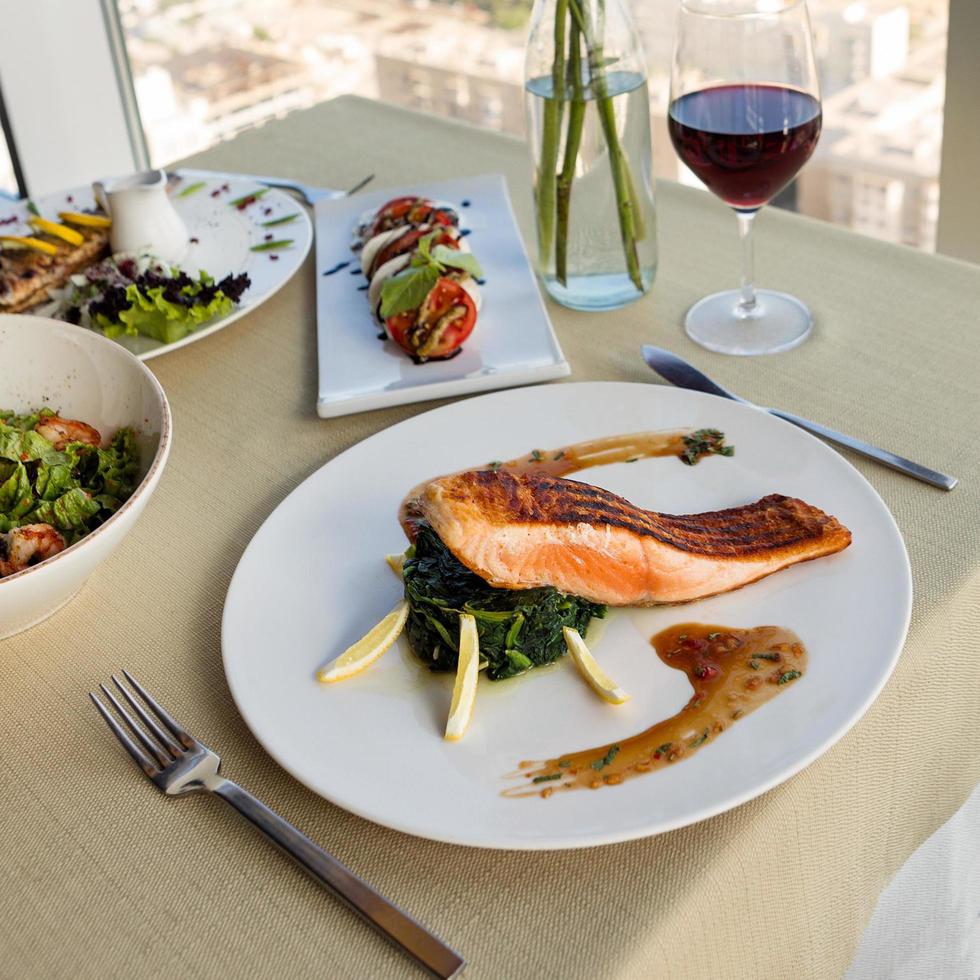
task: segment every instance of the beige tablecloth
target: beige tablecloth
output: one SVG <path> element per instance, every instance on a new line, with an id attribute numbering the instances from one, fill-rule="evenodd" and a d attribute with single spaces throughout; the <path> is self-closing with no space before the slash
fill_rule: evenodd
<path id="1" fill-rule="evenodd" d="M 220 662 L 220 616 L 229 577 L 252 534 L 290 489 L 342 449 L 431 405 L 416 405 L 322 422 L 315 415 L 314 259 L 264 308 L 206 341 L 151 362 L 174 406 L 176 440 L 168 470 L 138 527 L 72 604 L 47 623 L 0 645 L 0 972 L 4 978 L 211 977 L 409 977 L 415 970 L 213 799 L 166 800 L 137 775 L 87 701 L 86 691 L 125 664 L 224 756 L 225 770 L 461 949 L 472 977 L 830 978 L 842 975 L 880 891 L 904 859 L 963 802 L 980 775 L 980 538 L 978 412 L 980 269 L 889 246 L 770 209 L 757 222 L 759 282 L 790 290 L 812 304 L 818 326 L 803 348 L 772 358 L 744 360 L 711 355 L 687 342 L 679 323 L 691 301 L 737 280 L 736 225 L 730 213 L 709 195 L 669 185 L 659 187 L 661 269 L 653 294 L 623 311 L 600 316 L 550 310 L 575 378 L 653 382 L 637 351 L 644 340 L 669 346 L 750 399 L 800 412 L 956 474 L 963 482 L 949 495 L 856 459 L 894 512 L 911 553 L 917 599 L 909 639 L 895 674 L 867 715 L 832 751 L 780 788 L 721 817 L 656 838 L 573 853 L 483 853 L 419 840 L 369 824 L 315 797 L 274 765 L 245 728 L 230 699 Z M 341 188 L 374 171 L 377 187 L 484 171 L 506 173 L 525 231 L 530 231 L 529 172 L 521 143 L 347 97 L 246 134 L 195 158 L 195 165 L 286 175 Z"/>

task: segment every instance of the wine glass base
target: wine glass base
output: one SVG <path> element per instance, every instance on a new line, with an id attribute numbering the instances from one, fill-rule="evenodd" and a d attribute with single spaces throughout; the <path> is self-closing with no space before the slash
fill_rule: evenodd
<path id="1" fill-rule="evenodd" d="M 756 291 L 756 305 L 748 312 L 740 307 L 741 293 L 737 290 L 725 291 L 705 297 L 689 309 L 685 321 L 686 332 L 695 342 L 710 350 L 728 355 L 751 356 L 775 353 L 788 350 L 801 344 L 812 331 L 812 315 L 804 303 L 785 293 L 761 289 Z"/>

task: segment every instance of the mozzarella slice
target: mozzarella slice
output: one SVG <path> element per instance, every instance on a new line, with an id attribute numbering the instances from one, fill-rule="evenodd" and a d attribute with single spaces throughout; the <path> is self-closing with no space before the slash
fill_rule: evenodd
<path id="1" fill-rule="evenodd" d="M 371 280 L 368 292 L 368 301 L 372 314 L 378 321 L 382 322 L 379 312 L 381 300 L 381 293 L 384 282 L 403 270 L 409 265 L 411 258 L 410 253 L 393 258 L 379 268 Z"/>
<path id="2" fill-rule="evenodd" d="M 460 284 L 471 297 L 478 313 L 482 305 L 482 292 L 478 283 L 471 277 L 467 276 L 466 278 L 460 281 Z"/>
<path id="3" fill-rule="evenodd" d="M 365 244 L 361 252 L 360 261 L 362 273 L 367 276 L 373 262 L 379 251 L 403 233 L 405 228 L 397 228 L 374 236 Z"/>
<path id="4" fill-rule="evenodd" d="M 372 237 L 364 246 L 361 252 L 360 260 L 362 273 L 367 276 L 378 253 L 380 251 L 410 229 L 408 225 L 399 227 Z M 452 228 L 438 229 L 434 226 L 425 225 L 421 228 L 427 233 L 436 230 L 440 230 L 448 234 L 458 243 L 460 251 L 470 252 L 470 247 L 465 238 L 460 236 L 458 229 Z"/>

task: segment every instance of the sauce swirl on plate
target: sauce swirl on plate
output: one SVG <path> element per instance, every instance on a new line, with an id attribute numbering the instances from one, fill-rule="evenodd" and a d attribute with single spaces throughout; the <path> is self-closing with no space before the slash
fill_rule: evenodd
<path id="1" fill-rule="evenodd" d="M 639 733 L 617 742 L 567 753 L 550 760 L 520 762 L 521 784 L 504 790 L 505 797 L 550 796 L 556 791 L 588 788 L 597 789 L 680 762 L 724 733 L 731 725 L 772 698 L 790 688 L 805 674 L 807 653 L 797 634 L 774 625 L 743 629 L 696 623 L 675 625 L 655 635 L 650 642 L 666 665 L 685 672 L 695 692 L 682 711 Z"/>

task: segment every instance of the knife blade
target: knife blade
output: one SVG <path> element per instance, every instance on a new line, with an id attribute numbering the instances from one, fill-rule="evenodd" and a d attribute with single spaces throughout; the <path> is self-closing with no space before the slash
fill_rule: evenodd
<path id="1" fill-rule="evenodd" d="M 718 384 L 702 372 L 672 352 L 645 344 L 642 348 L 643 359 L 655 373 L 678 387 L 703 392 L 733 400 L 771 414 L 836 444 L 935 487 L 949 491 L 957 485 L 957 478 L 936 471 L 884 449 L 783 410 L 755 405 Z"/>

